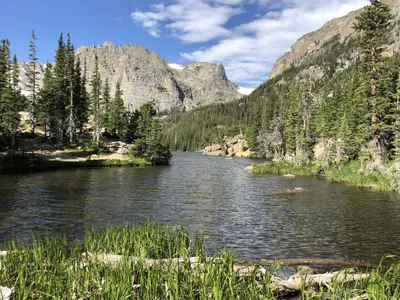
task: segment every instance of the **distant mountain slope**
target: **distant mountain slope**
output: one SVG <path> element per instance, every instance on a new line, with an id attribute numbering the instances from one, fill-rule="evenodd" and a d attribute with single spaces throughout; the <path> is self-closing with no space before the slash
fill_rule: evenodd
<path id="1" fill-rule="evenodd" d="M 298 66 L 305 62 L 311 57 L 320 54 L 328 48 L 324 47 L 334 37 L 338 36 L 341 43 L 350 38 L 350 39 L 355 37 L 355 31 L 353 28 L 356 16 L 360 13 L 362 8 L 343 17 L 334 19 L 328 22 L 321 28 L 313 32 L 308 33 L 301 37 L 291 48 L 291 50 L 278 59 L 270 73 L 270 80 L 291 67 Z M 400 0 L 384 0 L 382 1 L 390 6 L 394 15 L 398 15 L 400 12 Z M 397 30 L 393 30 L 393 42 L 394 42 L 388 50 L 389 55 L 395 49 L 399 49 L 400 43 Z"/>

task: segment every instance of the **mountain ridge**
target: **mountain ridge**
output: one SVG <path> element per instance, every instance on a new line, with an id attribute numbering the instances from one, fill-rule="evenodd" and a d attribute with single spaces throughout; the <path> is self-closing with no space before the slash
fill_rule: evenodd
<path id="1" fill-rule="evenodd" d="M 143 103 L 152 102 L 158 111 L 184 110 L 212 103 L 221 103 L 236 100 L 251 92 L 253 89 L 243 88 L 232 82 L 227 77 L 224 66 L 205 62 L 190 62 L 183 66 L 164 60 L 157 52 L 151 52 L 143 46 L 136 44 L 115 45 L 111 41 L 107 41 L 97 46 L 82 46 L 77 49 L 76 56 L 80 58 L 82 63 L 86 60 L 88 69 L 87 80 L 89 84 L 94 68 L 96 54 L 99 60 L 99 70 L 103 82 L 108 79 L 112 95 L 115 91 L 116 84 L 120 83 L 124 94 L 123 98 L 125 106 L 131 110 L 138 109 Z M 29 95 L 27 72 L 30 68 L 28 62 L 19 62 L 20 68 L 20 88 L 25 95 Z M 45 64 L 38 64 L 37 68 L 39 72 L 38 81 L 41 86 L 45 68 Z"/>

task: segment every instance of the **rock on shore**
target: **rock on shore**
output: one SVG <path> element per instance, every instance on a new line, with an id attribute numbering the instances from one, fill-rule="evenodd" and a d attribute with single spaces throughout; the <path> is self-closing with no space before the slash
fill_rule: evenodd
<path id="1" fill-rule="evenodd" d="M 225 139 L 224 143 L 220 144 L 214 144 L 205 148 L 203 151 L 203 155 L 210 156 L 223 156 L 228 155 L 226 156 L 245 157 L 251 157 L 253 153 L 248 149 L 248 145 L 243 135 L 238 135 L 234 137 L 226 138 Z"/>

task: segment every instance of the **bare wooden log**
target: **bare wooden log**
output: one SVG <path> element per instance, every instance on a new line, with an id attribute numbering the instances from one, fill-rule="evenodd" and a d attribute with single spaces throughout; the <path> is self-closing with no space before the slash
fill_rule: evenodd
<path id="1" fill-rule="evenodd" d="M 241 264 L 252 265 L 258 264 L 267 265 L 293 266 L 315 266 L 338 267 L 342 267 L 340 268 L 346 267 L 367 268 L 371 267 L 371 264 L 364 262 L 348 260 L 338 259 L 330 259 L 316 258 L 318 259 L 310 258 L 304 258 L 306 259 L 300 258 L 302 259 L 292 259 L 270 260 L 235 260 L 235 263 Z"/>
<path id="2" fill-rule="evenodd" d="M 142 258 L 126 256 L 110 254 L 98 254 L 88 252 L 81 255 L 86 258 L 95 260 L 106 264 L 113 265 L 117 265 L 123 262 L 127 262 L 135 264 L 141 264 L 146 267 L 152 267 L 158 265 L 165 265 L 169 263 L 176 265 L 186 263 L 190 263 L 192 269 L 193 268 L 201 264 L 200 261 L 202 260 L 198 257 L 181 258 L 165 259 L 154 259 Z M 212 262 L 220 261 L 220 258 L 205 258 L 205 261 Z"/>
<path id="3" fill-rule="evenodd" d="M 341 272 L 337 272 L 321 274 L 309 275 L 302 276 L 297 274 L 291 277 L 281 284 L 286 288 L 292 290 L 299 291 L 303 288 L 306 288 L 311 286 L 322 285 L 327 285 L 333 282 L 342 283 L 364 280 L 369 278 L 370 274 L 348 274 L 342 271 Z"/>

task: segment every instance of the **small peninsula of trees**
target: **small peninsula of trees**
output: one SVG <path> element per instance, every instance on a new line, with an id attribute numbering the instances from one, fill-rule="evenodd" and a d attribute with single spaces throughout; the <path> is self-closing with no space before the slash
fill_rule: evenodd
<path id="1" fill-rule="evenodd" d="M 38 138 L 42 136 L 43 142 L 64 147 L 75 147 L 80 144 L 88 143 L 99 149 L 104 148 L 104 140 L 122 139 L 127 140 L 133 144 L 130 154 L 137 158 L 142 158 L 152 164 L 168 164 L 171 157 L 169 147 L 161 144 L 159 140 L 161 128 L 151 104 L 145 104 L 138 110 L 131 112 L 125 108 L 120 83 L 116 84 L 115 94 L 110 96 L 110 87 L 107 79 L 101 78 L 97 55 L 95 61 L 95 66 L 93 74 L 88 74 L 86 61 L 81 61 L 75 54 L 75 50 L 69 34 L 65 43 L 63 34 L 60 35 L 54 61 L 44 65 L 44 74 L 41 88 L 39 88 L 39 67 L 36 42 L 37 38 L 33 30 L 29 47 L 29 60 L 27 73 L 28 81 L 28 97 L 23 96 L 19 87 L 19 67 L 16 56 L 11 60 L 10 43 L 7 39 L 1 41 L 0 50 L 0 144 L 3 148 L 11 150 L 18 150 L 16 139 L 21 132 L 21 112 L 26 111 L 29 116 L 30 133 Z"/>

